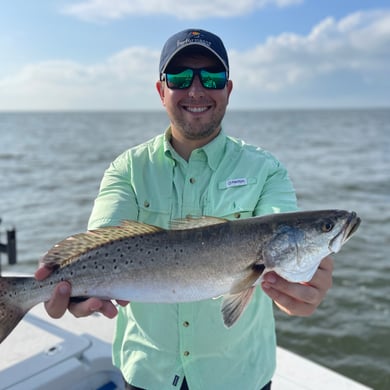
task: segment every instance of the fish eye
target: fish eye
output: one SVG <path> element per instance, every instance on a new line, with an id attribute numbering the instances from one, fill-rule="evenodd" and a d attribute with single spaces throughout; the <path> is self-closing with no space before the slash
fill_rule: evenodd
<path id="1" fill-rule="evenodd" d="M 332 221 L 328 220 L 321 222 L 321 231 L 325 233 L 330 232 L 334 227 L 334 223 Z"/>

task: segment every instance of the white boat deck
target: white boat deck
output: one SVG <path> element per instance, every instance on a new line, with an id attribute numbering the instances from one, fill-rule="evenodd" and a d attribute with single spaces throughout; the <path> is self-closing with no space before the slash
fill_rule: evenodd
<path id="1" fill-rule="evenodd" d="M 33 309 L 4 342 L 0 346 L 0 390 L 31 390 L 94 389 L 105 390 L 124 389 L 120 373 L 111 363 L 111 348 L 110 344 L 113 331 L 114 321 L 99 315 L 78 319 L 68 314 L 59 320 L 54 320 L 48 317 L 44 310 L 42 304 Z M 363 390 L 369 388 L 341 375 L 281 348 L 277 350 L 277 371 L 273 381 L 272 390 L 326 390 L 330 389 L 345 390 Z"/>

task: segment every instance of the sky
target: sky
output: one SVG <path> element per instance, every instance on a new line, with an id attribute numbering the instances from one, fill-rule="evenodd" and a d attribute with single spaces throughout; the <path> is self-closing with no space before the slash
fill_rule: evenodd
<path id="1" fill-rule="evenodd" d="M 155 87 L 158 76 L 158 65 L 161 48 L 170 35 L 187 28 L 201 28 L 214 32 L 222 38 L 229 54 L 231 78 L 234 86 L 229 105 L 233 109 L 268 109 L 390 107 L 390 0 L 199 0 L 192 2 L 177 0 L 3 0 L 0 5 L 0 111 L 27 110 L 150 110 L 163 109 Z"/>

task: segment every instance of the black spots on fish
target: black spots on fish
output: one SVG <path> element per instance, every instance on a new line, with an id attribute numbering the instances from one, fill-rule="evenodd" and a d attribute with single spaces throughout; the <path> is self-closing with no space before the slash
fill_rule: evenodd
<path id="1" fill-rule="evenodd" d="M 8 290 L 3 291 L 2 296 L 3 298 L 7 297 L 12 300 L 13 298 L 17 298 L 17 297 L 20 293 L 20 288 L 16 287 L 14 282 L 10 284 L 13 285 L 14 288 L 6 289 Z M 26 292 L 26 290 L 24 287 L 23 291 Z"/>
<path id="2" fill-rule="evenodd" d="M 171 248 L 170 249 L 172 253 L 172 256 L 175 260 L 175 265 L 178 266 L 183 266 L 185 263 L 185 261 L 183 261 L 185 251 L 184 248 L 173 246 L 175 247 Z"/>
<path id="3" fill-rule="evenodd" d="M 94 260 L 93 264 L 93 268 L 97 270 L 99 269 L 104 270 L 105 268 L 105 264 L 100 261 L 96 260 Z M 85 268 L 83 267 L 82 268 L 85 269 L 87 268 L 85 265 Z"/>
<path id="4" fill-rule="evenodd" d="M 4 303 L 0 303 L 0 322 L 11 315 L 13 314 L 11 313 L 9 313 L 8 309 L 7 311 L 7 307 Z"/>
<path id="5" fill-rule="evenodd" d="M 118 259 L 114 258 L 112 259 L 113 269 L 116 270 L 118 269 L 117 260 Z"/>

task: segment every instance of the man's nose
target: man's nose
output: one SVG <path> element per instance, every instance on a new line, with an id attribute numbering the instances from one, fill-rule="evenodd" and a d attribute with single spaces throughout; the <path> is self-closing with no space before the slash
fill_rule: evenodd
<path id="1" fill-rule="evenodd" d="M 197 97 L 204 96 L 205 93 L 204 88 L 200 80 L 200 79 L 199 75 L 195 75 L 194 79 L 188 91 L 188 95 L 192 97 Z"/>

